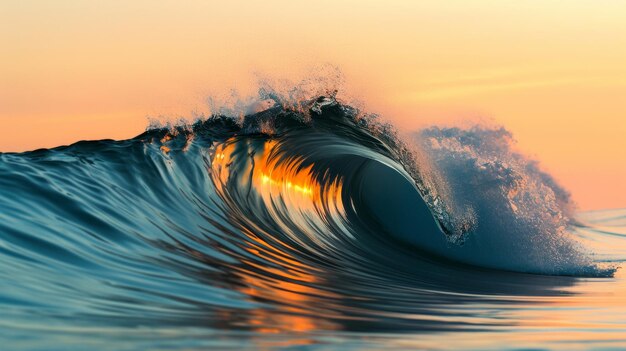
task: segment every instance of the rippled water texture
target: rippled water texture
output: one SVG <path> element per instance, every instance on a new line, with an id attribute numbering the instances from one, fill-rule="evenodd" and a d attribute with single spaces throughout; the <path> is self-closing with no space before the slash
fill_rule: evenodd
<path id="1" fill-rule="evenodd" d="M 4 349 L 70 350 L 223 349 L 310 347 L 314 349 L 512 349 L 537 347 L 561 349 L 626 346 L 626 281 L 618 268 L 626 257 L 626 210 L 574 213 L 565 192 L 533 162 L 510 149 L 510 136 L 504 129 L 462 129 L 434 127 L 400 139 L 390 126 L 325 97 L 299 109 L 277 106 L 239 121 L 221 115 L 178 130 L 151 130 L 131 140 L 80 142 L 70 146 L 18 154 L 0 153 L 0 338 Z"/>

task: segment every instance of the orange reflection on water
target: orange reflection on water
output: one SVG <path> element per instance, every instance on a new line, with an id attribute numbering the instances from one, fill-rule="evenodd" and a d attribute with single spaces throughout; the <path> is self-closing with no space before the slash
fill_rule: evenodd
<path id="1" fill-rule="evenodd" d="M 339 298 L 335 293 L 317 288 L 322 283 L 316 269 L 297 259 L 291 253 L 296 249 L 287 241 L 273 236 L 271 244 L 257 234 L 263 232 L 263 228 L 241 229 L 248 239 L 244 248 L 253 258 L 241 258 L 242 266 L 232 267 L 242 284 L 234 287 L 254 301 L 273 302 L 278 309 L 256 308 L 246 313 L 245 325 L 254 327 L 255 331 L 262 334 L 275 334 L 294 333 L 301 336 L 289 340 L 289 345 L 306 345 L 315 342 L 305 335 L 309 332 L 319 330 L 333 330 L 339 327 L 329 320 L 340 317 L 329 306 L 340 308 L 331 302 Z M 323 202 L 336 203 L 335 207 L 340 208 L 341 182 L 335 182 L 325 185 L 316 180 L 313 164 L 302 166 L 302 159 L 288 159 L 279 157 L 278 141 L 272 140 L 245 139 L 232 138 L 215 147 L 211 165 L 211 173 L 218 192 L 236 197 L 232 192 L 250 188 L 253 192 L 234 199 L 238 201 L 253 201 L 250 196 L 258 195 L 267 210 L 278 220 L 284 217 L 276 214 L 277 206 L 290 207 L 290 217 L 284 219 L 291 228 L 306 225 L 308 221 L 319 216 L 306 216 L 311 211 L 317 211 Z M 259 348 L 281 346 L 259 337 Z M 298 234 L 303 235 L 306 231 L 294 230 L 290 239 L 301 244 Z M 326 306 L 321 309 L 314 306 Z"/>
<path id="2" fill-rule="evenodd" d="M 253 177 L 255 188 L 262 192 L 277 192 L 290 197 L 296 195 L 315 200 L 318 199 L 321 191 L 321 186 L 312 176 L 312 164 L 302 168 L 297 164 L 286 162 L 281 162 L 279 157 L 273 157 L 273 150 L 277 147 L 277 142 L 273 140 L 266 141 L 264 152 L 260 153 L 255 161 L 255 173 Z"/>
<path id="3" fill-rule="evenodd" d="M 304 195 L 308 195 L 313 196 L 313 191 L 312 187 L 304 185 L 295 184 L 288 180 L 276 180 L 265 174 L 262 174 L 261 177 L 263 185 L 276 186 L 280 187 L 285 188 L 289 191 L 294 191 L 300 193 Z M 309 172 L 311 167 L 308 168 Z"/>
<path id="4" fill-rule="evenodd" d="M 288 206 L 295 206 L 301 210 L 313 210 L 322 203 L 322 199 L 329 201 L 341 211 L 341 201 L 339 201 L 342 185 L 340 180 L 331 181 L 327 184 L 321 184 L 314 176 L 314 164 L 303 166 L 301 159 L 284 159 L 277 156 L 278 142 L 274 140 L 256 141 L 250 142 L 245 150 L 242 146 L 246 141 L 232 138 L 224 143 L 216 146 L 212 162 L 212 171 L 219 191 L 225 191 L 224 186 L 230 181 L 237 181 L 242 189 L 252 187 L 268 205 L 268 209 L 272 208 L 272 204 L 279 198 Z M 237 179 L 231 179 L 231 174 L 236 168 Z M 240 161 L 237 165 L 233 167 L 233 161 Z M 247 156 L 248 160 L 241 159 Z"/>

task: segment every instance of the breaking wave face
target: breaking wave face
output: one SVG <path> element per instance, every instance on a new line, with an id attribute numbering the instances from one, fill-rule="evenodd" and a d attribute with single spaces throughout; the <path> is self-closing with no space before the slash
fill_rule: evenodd
<path id="1" fill-rule="evenodd" d="M 279 104 L 241 119 L 218 115 L 185 128 L 153 129 L 131 140 L 79 142 L 70 146 L 17 154 L 0 154 L 0 281 L 0 305 L 7 306 L 3 324 L 40 323 L 42 329 L 76 320 L 82 325 L 109 323 L 117 325 L 201 325 L 217 329 L 292 330 L 354 330 L 487 328 L 460 318 L 442 318 L 469 301 L 497 301 L 497 296 L 530 296 L 558 294 L 558 288 L 570 281 L 541 275 L 582 276 L 612 276 L 614 268 L 600 267 L 570 233 L 574 223 L 567 193 L 531 161 L 511 149 L 511 136 L 506 130 L 475 127 L 471 129 L 434 127 L 403 137 L 375 116 L 363 114 L 327 96 L 294 106 Z"/>

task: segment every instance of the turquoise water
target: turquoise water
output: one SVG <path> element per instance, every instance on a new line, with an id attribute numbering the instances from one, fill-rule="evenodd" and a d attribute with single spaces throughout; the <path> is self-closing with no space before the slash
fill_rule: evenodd
<path id="1" fill-rule="evenodd" d="M 626 348 L 626 284 L 619 268 L 626 257 L 626 209 L 576 213 L 567 193 L 532 161 L 510 148 L 510 135 L 503 129 L 434 127 L 401 137 L 392 127 L 328 98 L 319 98 L 304 112 L 278 106 L 239 121 L 222 115 L 179 130 L 153 129 L 131 140 L 82 142 L 66 147 L 0 156 L 0 341 L 6 350 L 287 349 L 563 349 Z"/>

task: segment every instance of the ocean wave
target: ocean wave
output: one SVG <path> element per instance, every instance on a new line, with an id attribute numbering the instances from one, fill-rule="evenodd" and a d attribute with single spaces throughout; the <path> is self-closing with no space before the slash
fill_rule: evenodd
<path id="1" fill-rule="evenodd" d="M 0 304 L 7 306 L 5 318 L 15 323 L 40 315 L 55 321 L 80 320 L 86 324 L 116 321 L 115 325 L 207 325 L 214 328 L 251 329 L 328 329 L 361 330 L 375 325 L 377 330 L 483 328 L 488 324 L 452 318 L 440 307 L 460 306 L 469 301 L 498 301 L 498 296 L 540 296 L 561 294 L 560 289 L 573 283 L 567 278 L 526 274 L 611 277 L 616 268 L 603 266 L 572 236 L 573 216 L 567 193 L 532 161 L 512 150 L 509 133 L 502 129 L 430 128 L 406 137 L 379 118 L 338 102 L 332 95 L 323 97 L 292 105 L 265 103 L 243 118 L 216 115 L 187 127 L 155 128 L 133 139 L 90 141 L 47 150 L 0 154 L 0 257 L 2 286 Z M 51 326 L 49 319 L 40 328 Z"/>

